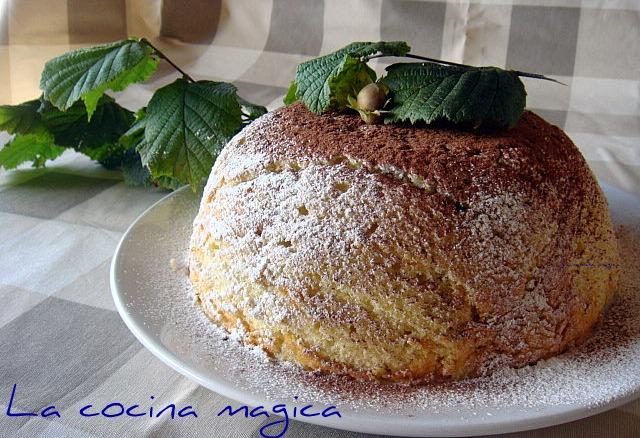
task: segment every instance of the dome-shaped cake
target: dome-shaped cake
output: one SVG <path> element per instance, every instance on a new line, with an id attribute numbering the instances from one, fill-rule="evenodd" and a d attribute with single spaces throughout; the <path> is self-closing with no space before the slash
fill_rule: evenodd
<path id="1" fill-rule="evenodd" d="M 276 358 L 301 364 L 304 368 L 351 375 L 357 378 L 420 381 L 461 378 L 489 373 L 499 366 L 522 366 L 559 353 L 586 338 L 612 297 L 618 272 L 617 246 L 605 199 L 586 162 L 570 139 L 560 130 L 529 111 L 509 130 L 467 131 L 451 128 L 364 124 L 356 114 L 331 113 L 316 116 L 297 103 L 262 116 L 230 141 L 219 157 L 211 173 L 193 229 L 189 259 L 190 276 L 205 312 L 229 330 L 237 332 L 246 343 L 259 345 Z"/>

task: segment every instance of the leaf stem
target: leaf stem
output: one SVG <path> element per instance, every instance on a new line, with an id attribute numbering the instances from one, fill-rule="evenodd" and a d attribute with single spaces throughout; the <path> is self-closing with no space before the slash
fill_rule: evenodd
<path id="1" fill-rule="evenodd" d="M 545 80 L 557 83 L 566 86 L 568 85 L 564 83 L 555 79 L 542 75 L 543 74 L 530 73 L 519 71 L 514 71 L 515 74 L 522 77 L 527 77 L 537 79 Z"/>
<path id="2" fill-rule="evenodd" d="M 429 62 L 436 63 L 453 66 L 469 69 L 473 68 L 475 68 L 471 66 L 458 63 L 440 60 L 419 55 L 415 55 L 410 53 L 408 53 L 404 56 L 408 58 L 421 60 Z"/>
<path id="3" fill-rule="evenodd" d="M 419 55 L 416 55 L 408 53 L 402 56 L 403 57 L 425 61 L 435 63 L 461 67 L 467 69 L 475 68 L 474 67 L 462 64 L 446 61 L 440 60 Z M 371 59 L 391 56 L 395 55 L 389 55 L 380 54 L 364 57 L 363 59 L 365 62 Z"/>
<path id="4" fill-rule="evenodd" d="M 187 81 L 192 82 L 196 81 L 188 74 L 184 71 L 177 65 L 167 56 L 163 52 L 153 45 L 150 41 L 145 38 L 143 38 L 140 40 L 153 49 L 156 54 L 162 59 L 166 61 L 184 77 Z"/>
<path id="5" fill-rule="evenodd" d="M 420 60 L 433 63 L 441 64 L 453 66 L 465 69 L 470 69 L 477 68 L 472 66 L 448 61 L 440 60 L 433 58 L 407 53 L 403 57 Z M 545 80 L 557 83 L 565 86 L 567 85 L 555 79 L 545 76 L 541 74 L 531 73 L 519 71 L 513 71 L 517 76 L 526 77 L 537 79 Z M 380 54 L 363 58 L 365 62 L 371 59 L 384 57 L 390 55 L 384 55 Z"/>

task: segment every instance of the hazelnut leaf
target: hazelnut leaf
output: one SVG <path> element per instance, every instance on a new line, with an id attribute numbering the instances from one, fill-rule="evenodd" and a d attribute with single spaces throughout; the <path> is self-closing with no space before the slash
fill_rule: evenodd
<path id="1" fill-rule="evenodd" d="M 41 134 L 18 134 L 9 142 L 0 149 L 0 166 L 7 170 L 12 169 L 25 162 L 32 161 L 34 167 L 39 167 L 44 166 L 45 161 L 55 159 L 65 151 L 64 147 L 55 145 L 52 134 L 43 135 Z"/>
<path id="2" fill-rule="evenodd" d="M 385 123 L 404 121 L 414 123 L 422 121 L 428 123 L 443 119 L 456 123 L 471 123 L 475 126 L 486 124 L 494 124 L 506 126 L 513 126 L 522 114 L 526 103 L 526 94 L 524 86 L 516 72 L 493 67 L 464 67 L 426 63 L 398 63 L 387 67 L 387 76 L 381 80 L 390 90 L 391 102 L 385 117 Z"/>
<path id="3" fill-rule="evenodd" d="M 46 134 L 46 128 L 42 121 L 39 110 L 41 103 L 40 99 L 35 99 L 16 105 L 4 105 L 0 106 L 0 131 L 5 131 L 11 134 Z"/>
<path id="4" fill-rule="evenodd" d="M 354 68 L 353 60 L 346 59 L 349 57 L 357 59 L 377 54 L 396 56 L 401 56 L 409 52 L 410 48 L 405 42 L 397 41 L 395 42 L 355 42 L 333 53 L 299 64 L 296 70 L 295 81 L 297 88 L 295 96 L 305 104 L 310 111 L 317 113 L 322 113 L 330 107 L 332 98 L 332 84 L 334 89 L 343 82 L 344 78 L 340 79 L 345 69 Z M 346 96 L 340 96 L 340 100 L 346 102 Z M 362 67 L 358 67 L 357 72 L 363 72 Z"/>
<path id="5" fill-rule="evenodd" d="M 348 96 L 357 96 L 360 90 L 367 85 L 373 83 L 376 79 L 376 73 L 367 64 L 356 57 L 346 54 L 339 66 L 339 73 L 330 79 L 329 84 L 331 98 L 338 110 L 348 106 Z"/>
<path id="6" fill-rule="evenodd" d="M 134 119 L 133 113 L 117 104 L 109 95 L 103 95 L 97 102 L 93 117 L 89 120 L 87 115 L 88 111 L 84 102 L 78 101 L 65 111 L 60 110 L 48 101 L 43 101 L 39 109 L 44 123 L 53 136 L 56 145 L 71 148 L 99 162 L 107 168 L 115 168 L 119 166 L 125 149 L 119 142 L 119 138 L 129 127 Z"/>
<path id="7" fill-rule="evenodd" d="M 168 177 L 191 185 L 194 191 L 208 175 L 217 156 L 229 139 L 242 128 L 241 107 L 238 101 L 235 87 L 227 83 L 204 81 L 190 82 L 181 78 L 155 91 L 147 107 L 144 125 L 144 140 L 138 144 L 137 149 L 141 157 L 142 165 L 149 168 L 153 178 Z"/>
<path id="8" fill-rule="evenodd" d="M 156 70 L 159 60 L 153 49 L 141 39 L 131 38 L 112 43 L 93 47 L 78 49 L 64 54 L 47 62 L 41 76 L 40 87 L 43 91 L 45 99 L 49 100 L 56 107 L 63 111 L 69 108 L 81 98 L 85 103 L 87 116 L 90 119 L 98 104 L 100 98 L 106 90 L 121 91 L 131 84 L 145 81 Z"/>

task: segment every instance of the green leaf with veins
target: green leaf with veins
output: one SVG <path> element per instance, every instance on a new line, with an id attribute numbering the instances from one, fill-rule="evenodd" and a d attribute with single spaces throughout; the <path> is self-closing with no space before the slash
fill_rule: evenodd
<path id="1" fill-rule="evenodd" d="M 422 121 L 428 123 L 443 119 L 456 123 L 469 123 L 475 126 L 483 124 L 494 124 L 508 126 L 513 126 L 522 114 L 526 103 L 526 93 L 523 84 L 515 72 L 492 67 L 464 67 L 448 66 L 431 63 L 397 63 L 386 68 L 388 75 L 381 80 L 389 88 L 392 100 L 385 117 L 385 122 L 409 121 L 413 124 Z"/>
<path id="2" fill-rule="evenodd" d="M 111 97 L 105 95 L 99 101 L 92 119 L 88 120 L 85 106 L 83 102 L 77 102 L 71 107 L 65 111 L 61 111 L 45 100 L 40 109 L 43 122 L 52 134 L 56 145 L 72 148 L 99 162 L 108 168 L 115 168 L 119 166 L 127 147 L 119 142 L 119 138 L 130 126 L 134 118 L 133 113 L 117 104 Z"/>
<path id="3" fill-rule="evenodd" d="M 0 150 L 0 165 L 8 170 L 13 169 L 24 162 L 33 161 L 33 167 L 39 167 L 44 166 L 46 160 L 51 160 L 56 158 L 64 152 L 65 148 L 56 146 L 50 134 L 18 134 Z"/>
<path id="4" fill-rule="evenodd" d="M 38 99 L 34 99 L 17 105 L 4 105 L 0 106 L 0 131 L 6 131 L 11 134 L 17 134 L 46 135 L 47 131 L 41 119 L 41 115 L 38 111 L 42 102 Z"/>
<path id="5" fill-rule="evenodd" d="M 242 128 L 241 109 L 236 96 L 236 88 L 231 84 L 206 81 L 188 82 L 181 78 L 155 92 L 147 107 L 147 111 L 144 142 L 137 146 L 144 165 L 149 167 L 154 178 L 167 176 L 189 184 L 195 189 L 209 173 L 215 159 L 228 140 Z"/>
<path id="6" fill-rule="evenodd" d="M 362 88 L 376 80 L 376 73 L 364 62 L 360 58 L 346 55 L 343 59 L 338 69 L 339 73 L 330 79 L 329 84 L 331 95 L 335 101 L 335 106 L 339 109 L 349 106 L 349 97 L 355 97 Z"/>
<path id="7" fill-rule="evenodd" d="M 297 86 L 296 97 L 304 103 L 311 112 L 320 113 L 329 108 L 333 96 L 331 86 L 333 80 L 341 75 L 345 67 L 349 67 L 351 63 L 345 57 L 361 58 L 377 54 L 393 56 L 401 56 L 407 53 L 410 49 L 406 42 L 355 42 L 333 53 L 299 64 L 296 70 L 295 82 Z"/>
<path id="8" fill-rule="evenodd" d="M 114 143 L 129 129 L 134 119 L 133 113 L 117 104 L 110 96 L 103 96 L 99 101 L 93 116 L 91 120 L 87 120 L 87 111 L 84 103 L 78 102 L 65 111 L 61 111 L 49 103 L 44 101 L 40 110 L 44 123 L 54 136 L 56 144 L 73 148 L 81 152 L 86 148 L 98 148 L 107 143 Z"/>
<path id="9" fill-rule="evenodd" d="M 153 177 L 148 166 L 143 164 L 138 150 L 143 150 L 145 147 L 145 129 L 147 121 L 146 106 L 136 112 L 136 120 L 129 130 L 120 137 L 120 142 L 127 148 L 121 167 L 125 183 L 134 186 L 157 186 L 164 189 L 173 190 L 177 189 L 185 184 L 174 178 L 166 176 Z"/>
<path id="10" fill-rule="evenodd" d="M 146 81 L 156 69 L 159 60 L 152 48 L 141 39 L 133 38 L 112 43 L 73 51 L 46 62 L 40 81 L 40 87 L 44 94 L 44 98 L 48 100 L 61 110 L 67 110 L 80 99 L 85 102 L 87 117 L 91 118 L 101 97 L 106 90 L 120 91 L 133 83 Z"/>

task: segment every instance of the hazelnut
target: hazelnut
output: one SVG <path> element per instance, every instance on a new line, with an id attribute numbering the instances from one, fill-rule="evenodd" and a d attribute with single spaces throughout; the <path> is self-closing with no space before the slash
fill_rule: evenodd
<path id="1" fill-rule="evenodd" d="M 357 96 L 357 104 L 358 108 L 364 111 L 374 111 L 380 109 L 384 105 L 386 97 L 385 92 L 381 86 L 375 83 L 370 83 L 361 89 Z"/>

